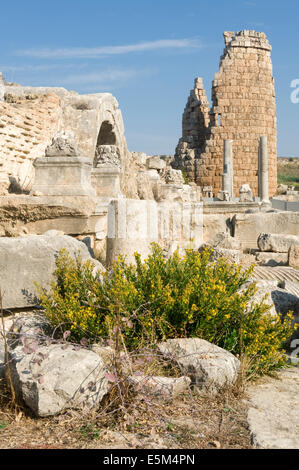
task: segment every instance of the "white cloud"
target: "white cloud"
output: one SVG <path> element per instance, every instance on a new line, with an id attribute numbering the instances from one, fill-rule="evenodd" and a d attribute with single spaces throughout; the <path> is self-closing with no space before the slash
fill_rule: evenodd
<path id="1" fill-rule="evenodd" d="M 38 58 L 64 59 L 71 58 L 95 58 L 103 56 L 125 54 L 133 52 L 137 52 L 172 48 L 181 49 L 201 48 L 202 46 L 197 39 L 190 39 L 169 39 L 159 40 L 128 45 L 114 46 L 106 46 L 90 48 L 83 48 L 81 47 L 54 49 L 47 48 L 43 49 L 29 49 L 16 51 L 16 54 L 20 56 L 26 56 Z"/>
<path id="2" fill-rule="evenodd" d="M 146 69 L 109 69 L 104 71 L 81 74 L 74 73 L 57 80 L 60 86 L 64 86 L 78 88 L 82 91 L 88 91 L 93 90 L 99 87 L 103 90 L 109 90 L 121 87 L 127 84 L 132 79 L 136 77 L 143 77 L 155 74 L 157 70 L 153 68 L 148 68 Z"/>
<path id="3" fill-rule="evenodd" d="M 57 68 L 57 66 L 55 65 L 26 65 L 18 66 L 4 65 L 0 65 L 0 71 L 5 72 L 33 72 L 46 71 Z"/>
<path id="4" fill-rule="evenodd" d="M 54 64 L 32 65 L 28 64 L 16 66 L 12 65 L 1 65 L 0 63 L 0 71 L 5 72 L 27 72 L 31 73 L 40 72 L 59 69 L 65 69 L 78 68 L 78 64 L 64 64 L 58 63 L 60 64 Z M 82 63 L 79 67 L 80 68 L 86 67 L 86 64 L 82 65 Z"/>
<path id="5" fill-rule="evenodd" d="M 70 75 L 63 78 L 59 83 L 68 84 L 83 84 L 98 83 L 115 81 L 120 80 L 126 80 L 135 76 L 139 73 L 143 73 L 135 70 L 109 70 L 97 73 L 77 74 Z"/>

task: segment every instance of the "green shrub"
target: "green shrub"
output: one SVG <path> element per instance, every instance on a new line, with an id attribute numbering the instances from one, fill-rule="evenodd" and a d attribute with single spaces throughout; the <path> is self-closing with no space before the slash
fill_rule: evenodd
<path id="1" fill-rule="evenodd" d="M 284 321 L 269 314 L 269 306 L 263 302 L 251 305 L 251 300 L 256 290 L 255 284 L 247 282 L 252 273 L 253 268 L 243 269 L 225 259 L 210 262 L 210 253 L 207 249 L 202 253 L 188 250 L 183 258 L 176 252 L 168 259 L 164 259 L 162 249 L 154 243 L 152 253 L 143 263 L 139 254 L 135 255 L 136 264 L 127 264 L 124 258 L 120 257 L 111 270 L 102 274 L 103 280 L 99 283 L 98 276 L 93 274 L 91 262 L 83 264 L 80 258 L 74 260 L 63 250 L 57 260 L 56 279 L 47 293 L 42 287 L 38 288 L 41 304 L 45 309 L 45 314 L 54 325 L 63 325 L 62 330 L 69 329 L 74 340 L 79 341 L 84 337 L 91 341 L 98 337 L 113 337 L 116 329 L 121 332 L 121 336 L 127 348 L 131 350 L 140 346 L 169 338 L 184 337 L 199 337 L 216 344 L 239 356 L 246 355 L 251 361 L 251 372 L 266 373 L 284 364 L 283 343 L 295 330 L 291 326 L 291 314 L 287 315 Z"/>
<path id="2" fill-rule="evenodd" d="M 189 180 L 187 172 L 184 170 L 182 170 L 182 174 L 184 181 L 185 184 L 189 184 Z"/>

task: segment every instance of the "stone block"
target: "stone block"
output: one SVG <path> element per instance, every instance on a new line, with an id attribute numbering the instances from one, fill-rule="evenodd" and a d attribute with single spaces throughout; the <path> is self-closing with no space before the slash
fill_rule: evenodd
<path id="1" fill-rule="evenodd" d="M 158 344 L 158 348 L 161 354 L 168 359 L 176 362 L 179 366 L 184 374 L 190 377 L 192 382 L 202 391 L 214 393 L 218 391 L 224 386 L 230 385 L 234 384 L 237 379 L 240 366 L 239 360 L 229 352 L 221 348 L 202 339 L 196 338 L 184 338 L 182 339 L 170 339 L 165 342 Z"/>
<path id="2" fill-rule="evenodd" d="M 299 269 L 299 246 L 298 244 L 296 245 L 291 245 L 289 249 L 288 256 L 288 265 L 296 269 Z"/>
<path id="3" fill-rule="evenodd" d="M 93 262 L 96 270 L 103 271 L 103 266 L 96 260 L 92 259 L 86 245 L 74 238 L 65 235 L 57 236 L 29 235 L 15 238 L 0 237 L 0 282 L 3 298 L 3 308 L 7 309 L 24 308 L 38 304 L 35 282 L 47 289 L 48 289 L 53 278 L 53 274 L 56 268 L 56 259 L 61 249 L 66 249 L 73 258 L 80 253 L 83 261 L 89 260 Z"/>
<path id="4" fill-rule="evenodd" d="M 92 163 L 89 158 L 83 157 L 58 156 L 58 157 L 51 156 L 51 157 L 36 158 L 34 162 L 35 172 L 35 180 L 30 194 L 38 193 L 45 196 L 96 196 L 96 192 L 91 183 L 91 175 Z"/>
<path id="5" fill-rule="evenodd" d="M 272 211 L 270 212 L 262 212 L 243 214 L 237 214 L 233 217 L 232 222 L 234 235 L 241 241 L 243 249 L 248 248 L 258 248 L 257 242 L 258 238 L 261 233 L 282 234 L 294 235 L 299 236 L 299 213 L 293 212 L 276 212 Z M 268 251 L 274 251 L 270 247 Z"/>
<path id="6" fill-rule="evenodd" d="M 261 233 L 258 238 L 258 245 L 260 250 L 264 252 L 287 253 L 292 245 L 299 245 L 299 235 L 280 234 L 266 233 Z"/>
<path id="7" fill-rule="evenodd" d="M 187 390 L 191 382 L 190 377 L 183 377 L 175 378 L 171 377 L 155 376 L 129 376 L 127 380 L 133 386 L 135 391 L 148 395 L 167 397 L 174 397 L 178 395 Z"/>
<path id="8" fill-rule="evenodd" d="M 35 352 L 25 354 L 22 347 L 18 347 L 10 354 L 12 377 L 16 393 L 34 413 L 38 417 L 52 416 L 62 412 L 69 408 L 93 408 L 98 406 L 104 395 L 108 392 L 109 386 L 106 376 L 106 370 L 103 360 L 94 352 L 69 345 L 54 344 L 49 346 L 39 346 Z"/>
<path id="9" fill-rule="evenodd" d="M 249 185 L 247 184 L 243 184 L 239 191 L 240 193 L 240 202 L 253 202 L 253 194 L 251 189 Z"/>
<path id="10" fill-rule="evenodd" d="M 149 157 L 147 160 L 147 166 L 149 169 L 162 170 L 166 168 L 166 162 L 159 157 L 160 156 L 152 156 L 154 157 Z"/>
<path id="11" fill-rule="evenodd" d="M 92 169 L 91 177 L 91 181 L 92 185 L 96 192 L 96 196 L 103 197 L 116 198 L 122 195 L 120 187 L 120 168 L 113 166 L 106 166 L 102 165 Z"/>
<path id="12" fill-rule="evenodd" d="M 256 255 L 256 259 L 257 263 L 261 265 L 272 266 L 284 266 L 288 265 L 288 255 L 287 253 L 263 252 L 257 252 Z"/>

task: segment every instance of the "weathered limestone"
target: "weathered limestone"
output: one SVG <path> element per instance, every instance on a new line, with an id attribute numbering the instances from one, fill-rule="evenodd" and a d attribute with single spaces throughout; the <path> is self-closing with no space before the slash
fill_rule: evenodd
<path id="1" fill-rule="evenodd" d="M 61 249 L 66 249 L 73 258 L 80 253 L 83 261 L 91 260 L 95 267 L 95 270 L 100 272 L 104 270 L 103 266 L 96 260 L 92 259 L 86 245 L 72 237 L 66 236 L 47 236 L 30 235 L 22 237 L 14 238 L 0 237 L 0 282 L 3 298 L 3 309 L 23 308 L 36 305 L 38 302 L 34 283 L 37 282 L 44 287 L 48 288 L 52 279 L 53 273 L 56 268 L 56 259 Z"/>
<path id="2" fill-rule="evenodd" d="M 240 262 L 240 251 L 235 249 L 231 249 L 219 247 L 214 247 L 216 248 L 212 248 L 211 260 L 215 261 L 220 258 L 224 258 L 231 262 L 231 263 L 235 263 L 239 264 Z"/>
<path id="3" fill-rule="evenodd" d="M 256 283 L 257 289 L 256 294 L 252 297 L 249 303 L 249 307 L 253 305 L 261 302 L 266 295 L 267 297 L 263 300 L 270 307 L 269 312 L 272 316 L 282 315 L 283 316 L 290 311 L 294 311 L 294 320 L 299 312 L 299 298 L 295 295 L 287 290 L 278 286 L 279 282 L 274 280 L 270 281 L 264 280 L 260 280 Z"/>
<path id="4" fill-rule="evenodd" d="M 202 188 L 203 198 L 213 198 L 213 190 L 212 186 L 205 186 Z"/>
<path id="5" fill-rule="evenodd" d="M 138 163 L 142 165 L 146 165 L 146 161 L 148 157 L 146 153 L 142 152 L 131 152 L 131 154 L 132 158 L 138 162 Z"/>
<path id="6" fill-rule="evenodd" d="M 86 407 L 91 408 L 97 406 L 108 391 L 109 385 L 105 376 L 106 372 L 103 361 L 97 354 L 91 351 L 70 345 L 53 344 L 49 346 L 40 346 L 33 353 L 25 354 L 22 347 L 18 347 L 10 354 L 12 377 L 16 393 L 34 413 L 38 417 L 50 416 L 61 412 L 68 408 L 81 408 Z"/>
<path id="7" fill-rule="evenodd" d="M 222 191 L 218 191 L 217 198 L 222 201 L 230 201 L 230 196 L 228 191 L 226 191 L 220 190 Z"/>
<path id="8" fill-rule="evenodd" d="M 273 234 L 290 235 L 294 235 L 299 236 L 299 213 L 291 212 L 275 212 L 272 211 L 268 212 L 262 212 L 243 214 L 237 214 L 232 218 L 233 232 L 234 236 L 240 240 L 243 248 L 257 248 L 257 240 L 260 234 L 265 232 Z"/>
<path id="9" fill-rule="evenodd" d="M 247 308 L 248 312 L 254 305 L 262 302 L 268 306 L 269 308 L 266 313 L 272 315 L 273 317 L 277 317 L 277 311 L 273 300 L 271 294 L 273 290 L 277 289 L 278 281 L 258 281 L 256 284 L 257 289 L 255 294 L 252 297 L 248 303 Z M 241 292 L 248 286 L 249 282 L 247 284 L 243 285 L 240 291 Z"/>
<path id="10" fill-rule="evenodd" d="M 240 189 L 239 194 L 240 192 L 240 202 L 253 202 L 253 196 L 252 191 L 249 185 L 248 184 L 244 184 Z"/>
<path id="11" fill-rule="evenodd" d="M 230 219 L 229 215 L 224 214 L 218 215 L 220 214 L 205 214 L 204 212 L 203 219 L 203 241 L 204 243 L 208 242 L 214 237 L 216 233 L 221 232 L 225 232 L 227 229 L 227 224 Z"/>
<path id="12" fill-rule="evenodd" d="M 38 158 L 34 161 L 34 165 L 36 173 L 35 183 L 32 188 L 31 193 L 32 195 L 57 196 L 96 196 L 96 191 L 91 185 L 91 170 L 92 166 L 90 160 L 84 157 L 53 157 L 49 158 L 45 157 L 43 158 Z"/>
<path id="13" fill-rule="evenodd" d="M 217 232 L 209 242 L 210 245 L 215 248 L 221 248 L 233 250 L 239 250 L 241 245 L 240 246 L 240 241 L 236 238 L 231 236 L 229 233 L 225 232 Z"/>
<path id="14" fill-rule="evenodd" d="M 42 156 L 56 134 L 63 131 L 73 135 L 79 150 L 79 155 L 85 155 L 92 163 L 98 152 L 98 148 L 104 145 L 113 145 L 117 147 L 123 168 L 122 175 L 122 182 L 126 188 L 125 164 L 128 159 L 128 152 L 124 135 L 124 127 L 117 100 L 110 93 L 101 93 L 90 95 L 79 95 L 78 93 L 61 88 L 39 87 L 23 87 L 4 83 L 0 88 L 3 98 L 0 102 L 0 188 L 7 189 L 7 182 L 11 179 L 17 184 L 21 190 L 30 190 L 34 180 L 34 171 L 33 162 L 35 158 Z"/>
<path id="15" fill-rule="evenodd" d="M 99 167 L 103 166 L 106 167 L 108 166 L 117 167 L 117 168 L 121 166 L 120 153 L 118 147 L 115 145 L 98 145 L 96 149 L 96 154 L 94 160 L 94 167 Z"/>
<path id="16" fill-rule="evenodd" d="M 284 253 L 288 253 L 289 250 L 292 245 L 299 245 L 299 236 L 295 235 L 284 234 L 266 233 L 261 233 L 258 238 L 257 242 L 260 250 L 264 252 Z"/>
<path id="17" fill-rule="evenodd" d="M 122 196 L 120 185 L 120 169 L 115 166 L 108 166 L 100 165 L 92 170 L 91 176 L 91 180 L 93 188 L 95 188 L 96 194 L 99 197 L 117 198 Z"/>
<path id="18" fill-rule="evenodd" d="M 7 332 L 7 339 L 10 350 L 14 349 L 15 347 L 24 345 L 28 346 L 37 345 L 45 345 L 47 339 L 52 336 L 54 328 L 42 312 L 38 311 L 34 311 L 33 313 L 24 313 L 16 314 L 10 318 L 11 324 Z"/>
<path id="19" fill-rule="evenodd" d="M 110 201 L 108 209 L 108 222 L 107 245 L 107 263 L 112 264 L 120 254 L 126 254 L 128 261 L 133 261 L 134 257 L 134 252 L 139 252 L 144 259 L 150 252 L 150 243 L 158 240 L 158 215 L 157 204 L 153 201 L 142 201 L 126 199 L 119 199 Z"/>
<path id="20" fill-rule="evenodd" d="M 199 248 L 200 253 L 207 248 L 211 250 L 211 260 L 215 261 L 220 258 L 225 258 L 229 261 L 233 263 L 240 263 L 240 241 L 233 237 L 231 237 L 229 233 L 225 232 L 218 232 L 210 239 Z"/>
<path id="21" fill-rule="evenodd" d="M 178 395 L 187 390 L 191 382 L 190 377 L 183 377 L 175 378 L 171 377 L 155 376 L 129 376 L 127 380 L 134 387 L 135 391 L 137 391 L 147 395 L 161 396 L 164 397 L 174 397 Z"/>
<path id="22" fill-rule="evenodd" d="M 224 32 L 225 48 L 220 61 L 220 68 L 214 79 L 212 87 L 212 105 L 210 109 L 201 79 L 196 79 L 183 114 L 182 125 L 182 135 L 175 152 L 174 167 L 182 170 L 187 174 L 189 181 L 193 181 L 202 186 L 212 186 L 215 195 L 222 189 L 223 157 L 223 141 L 232 139 L 234 144 L 234 191 L 235 195 L 243 184 L 249 184 L 255 198 L 258 194 L 258 171 L 259 163 L 258 152 L 260 135 L 267 136 L 268 144 L 269 186 L 269 196 L 274 196 L 277 185 L 276 111 L 274 81 L 272 72 L 271 47 L 264 33 L 245 30 L 236 33 L 232 32 Z"/>
<path id="23" fill-rule="evenodd" d="M 286 253 L 264 252 L 259 252 L 255 253 L 257 263 L 261 265 L 274 266 L 283 266 L 288 265 L 288 254 Z"/>
<path id="24" fill-rule="evenodd" d="M 198 247 L 202 244 L 203 231 L 202 214 L 202 203 L 184 203 L 163 201 L 159 203 L 152 201 L 145 201 L 126 199 L 119 199 L 110 201 L 108 212 L 107 258 L 108 264 L 111 264 L 120 254 L 125 253 L 129 261 L 134 261 L 134 252 L 140 253 L 143 259 L 151 252 L 151 242 L 157 242 L 167 250 L 172 246 L 173 242 L 182 248 L 191 246 Z"/>
<path id="25" fill-rule="evenodd" d="M 258 385 L 252 385 L 248 391 L 249 395 L 249 409 L 247 418 L 253 442 L 257 448 L 266 449 L 299 449 L 299 405 L 297 400 L 299 381 L 299 371 L 298 367 L 293 367 L 289 369 L 284 369 L 278 372 L 278 377 L 272 378 L 268 378 Z"/>
<path id="26" fill-rule="evenodd" d="M 55 157 L 66 156 L 75 157 L 79 155 L 79 151 L 76 143 L 72 135 L 64 133 L 59 133 L 54 137 L 53 137 L 51 145 L 47 146 L 45 152 L 45 157 Z"/>
<path id="27" fill-rule="evenodd" d="M 201 391 L 215 393 L 224 386 L 234 384 L 237 379 L 240 366 L 240 361 L 232 354 L 221 348 L 202 339 L 196 338 L 185 338 L 181 339 L 170 339 L 165 342 L 158 344 L 158 348 L 162 355 L 176 362 L 184 374 L 190 377 L 192 381 Z"/>
<path id="28" fill-rule="evenodd" d="M 269 202 L 269 193 L 268 170 L 268 141 L 267 136 L 261 136 L 259 144 L 259 168 L 258 172 L 259 176 L 259 196 L 263 202 Z"/>
<path id="29" fill-rule="evenodd" d="M 39 196 L 11 195 L 0 198 L 0 236 L 15 237 L 22 236 L 26 234 L 35 234 L 42 235 L 47 231 L 52 229 L 61 231 L 68 235 L 93 235 L 96 231 L 97 225 L 105 216 L 106 211 L 101 209 L 95 198 L 91 198 L 84 196 Z"/>
<path id="30" fill-rule="evenodd" d="M 30 190 L 34 179 L 34 171 L 33 162 L 35 158 L 43 155 L 48 144 L 51 142 L 52 138 L 59 128 L 60 112 L 60 98 L 49 89 L 44 93 L 38 94 L 34 93 L 14 96 L 13 91 L 14 87 L 4 87 L 4 98 L 0 103 L 0 180 L 5 181 L 2 183 L 3 191 L 8 189 L 12 181 L 18 186 L 20 190 Z"/>
<path id="31" fill-rule="evenodd" d="M 278 282 L 282 285 L 285 284 L 284 288 L 289 291 L 295 293 L 293 294 L 299 296 L 299 289 L 290 290 L 290 285 L 299 283 L 299 271 L 289 266 L 285 267 L 278 267 L 256 266 L 254 271 L 252 275 L 252 279 L 259 281 L 260 280 L 271 280 Z"/>
<path id="32" fill-rule="evenodd" d="M 291 245 L 288 252 L 288 265 L 296 269 L 299 269 L 299 244 L 293 245 Z"/>
<path id="33" fill-rule="evenodd" d="M 286 195 L 288 191 L 289 186 L 284 184 L 279 184 L 277 188 L 277 190 L 276 194 L 279 195 Z"/>
<path id="34" fill-rule="evenodd" d="M 160 170 L 162 170 L 166 168 L 166 162 L 162 160 L 159 156 L 152 156 L 154 157 L 149 157 L 147 160 L 147 165 L 149 169 Z"/>
<path id="35" fill-rule="evenodd" d="M 168 183 L 170 184 L 160 184 L 158 191 L 158 196 L 157 198 L 159 202 L 163 201 L 174 202 L 188 202 L 195 203 L 201 201 L 201 194 L 199 190 L 198 192 L 199 187 L 191 185 L 181 184 L 174 184 Z"/>
<path id="36" fill-rule="evenodd" d="M 171 184 L 184 185 L 185 183 L 182 173 L 180 170 L 176 170 L 171 168 L 169 169 L 168 169 L 165 176 L 165 180 L 167 184 Z"/>
<path id="37" fill-rule="evenodd" d="M 174 161 L 172 165 L 173 167 L 184 171 L 190 181 L 194 181 L 196 159 L 198 158 L 201 148 L 204 144 L 209 125 L 209 106 L 201 77 L 194 80 L 194 87 L 191 91 L 183 114 L 182 123 L 182 137 L 179 141 L 175 154 Z"/>
<path id="38" fill-rule="evenodd" d="M 65 135 L 60 135 L 57 137 L 53 138 L 52 144 L 46 150 L 46 157 L 36 158 L 33 164 L 35 168 L 35 180 L 31 192 L 32 195 L 57 196 L 96 196 L 96 191 L 91 185 L 91 175 L 92 163 L 89 158 L 78 155 L 78 150 L 76 144 Z"/>

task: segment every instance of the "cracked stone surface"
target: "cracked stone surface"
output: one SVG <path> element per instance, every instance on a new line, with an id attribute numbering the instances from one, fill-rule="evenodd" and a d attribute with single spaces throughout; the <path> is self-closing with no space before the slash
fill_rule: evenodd
<path id="1" fill-rule="evenodd" d="M 299 367 L 290 367 L 292 368 L 281 370 L 278 374 L 278 378 L 268 378 L 264 380 L 264 383 L 250 387 L 249 392 L 250 397 L 248 415 L 248 421 L 253 443 L 256 447 L 266 449 L 299 449 L 299 398 L 298 394 L 299 386 Z"/>

